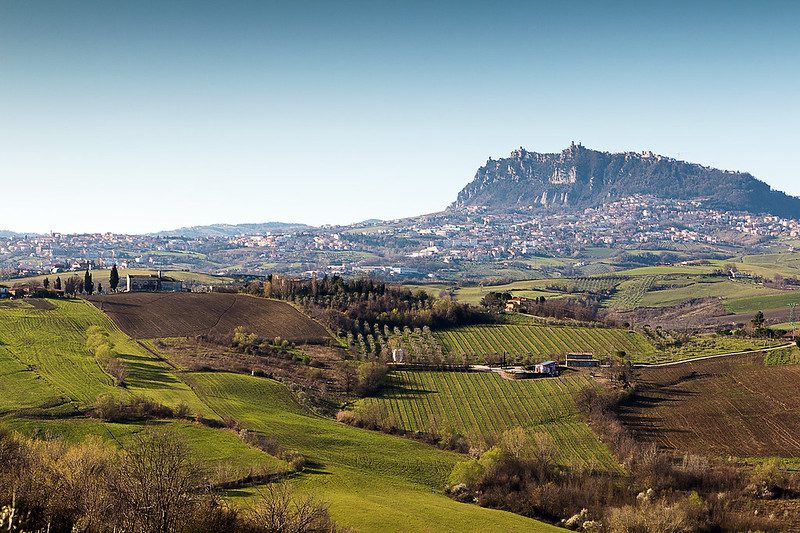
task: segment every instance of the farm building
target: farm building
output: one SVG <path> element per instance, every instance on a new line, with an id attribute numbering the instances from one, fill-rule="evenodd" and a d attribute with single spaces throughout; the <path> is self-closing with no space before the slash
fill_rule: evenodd
<path id="1" fill-rule="evenodd" d="M 396 348 L 392 350 L 392 358 L 393 362 L 398 363 L 402 363 L 404 360 L 405 355 L 405 351 L 400 348 Z"/>
<path id="2" fill-rule="evenodd" d="M 9 298 L 10 296 L 9 290 L 8 287 L 0 285 L 0 298 Z"/>
<path id="3" fill-rule="evenodd" d="M 183 283 L 173 278 L 165 276 L 160 270 L 157 275 L 127 275 L 127 283 L 126 292 L 183 292 Z"/>
<path id="4" fill-rule="evenodd" d="M 593 353 L 567 353 L 565 359 L 565 366 L 570 367 L 600 367 L 600 361 L 594 358 Z"/>
<path id="5" fill-rule="evenodd" d="M 535 365 L 535 371 L 537 374 L 548 375 L 558 375 L 558 371 L 557 362 L 550 360 Z"/>
<path id="6" fill-rule="evenodd" d="M 515 312 L 519 311 L 521 307 L 528 303 L 530 299 L 523 297 L 514 297 L 507 301 L 505 306 L 506 312 Z"/>

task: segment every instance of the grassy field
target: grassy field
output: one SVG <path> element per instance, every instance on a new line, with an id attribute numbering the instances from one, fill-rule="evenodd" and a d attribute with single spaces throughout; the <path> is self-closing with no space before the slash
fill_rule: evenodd
<path id="1" fill-rule="evenodd" d="M 635 363 L 661 363 L 691 359 L 699 357 L 764 349 L 785 344 L 785 341 L 773 339 L 755 339 L 743 337 L 719 335 L 715 334 L 696 334 L 691 336 L 690 340 L 678 346 L 670 346 L 651 355 L 632 357 L 631 361 Z"/>
<path id="2" fill-rule="evenodd" d="M 563 296 L 562 294 L 554 291 L 543 290 L 535 288 L 536 282 L 516 282 L 502 285 L 492 286 L 471 286 L 458 288 L 455 292 L 458 301 L 475 305 L 479 305 L 482 298 L 490 292 L 508 292 L 514 297 L 536 298 L 542 296 L 546 298 L 551 298 Z"/>
<path id="3" fill-rule="evenodd" d="M 285 447 L 301 453 L 310 460 L 312 467 L 295 481 L 300 490 L 312 493 L 328 502 L 333 516 L 339 521 L 360 531 L 483 531 L 488 528 L 507 531 L 556 531 L 554 527 L 515 515 L 455 502 L 442 495 L 441 491 L 448 473 L 461 456 L 406 439 L 358 429 L 310 413 L 297 404 L 286 387 L 272 380 L 225 373 L 195 373 L 188 378 L 200 396 L 218 413 L 236 419 L 244 426 L 273 436 Z M 238 490 L 230 494 L 234 501 L 247 501 L 258 496 L 258 488 Z"/>
<path id="4" fill-rule="evenodd" d="M 484 355 L 488 354 L 531 355 L 535 358 L 541 359 L 568 352 L 591 352 L 600 357 L 611 356 L 621 351 L 634 358 L 646 357 L 655 353 L 655 348 L 641 334 L 631 331 L 619 329 L 575 327 L 570 326 L 516 325 L 466 326 L 436 334 L 446 349 L 451 353 Z"/>
<path id="5" fill-rule="evenodd" d="M 134 423 L 111 423 L 87 418 L 55 419 L 8 418 L 4 421 L 5 425 L 26 435 L 46 438 L 56 436 L 60 437 L 71 443 L 78 443 L 90 436 L 97 436 L 110 441 L 124 449 L 132 442 L 135 435 L 146 428 L 153 428 L 165 432 L 186 443 L 192 456 L 201 463 L 207 475 L 216 480 L 238 479 L 247 476 L 250 472 L 272 473 L 284 471 L 289 467 L 285 462 L 246 444 L 231 430 L 214 429 L 190 422 L 173 420 L 151 422 L 146 424 Z"/>
<path id="6" fill-rule="evenodd" d="M 456 432 L 466 436 L 475 434 L 497 437 L 505 430 L 519 426 L 531 433 L 544 432 L 553 437 L 557 459 L 563 463 L 570 463 L 578 466 L 591 465 L 610 470 L 618 468 L 616 460 L 580 418 L 572 398 L 577 391 L 592 385 L 592 380 L 584 374 L 567 375 L 557 378 L 530 380 L 505 380 L 495 373 L 423 372 L 404 372 L 390 373 L 389 384 L 381 396 L 360 401 L 357 409 L 377 409 L 384 424 L 414 431 L 430 431 L 434 429 L 440 434 Z"/>
<path id="7" fill-rule="evenodd" d="M 181 402 L 185 403 L 195 412 L 204 409 L 203 405 L 189 387 L 170 371 L 169 367 L 120 331 L 109 318 L 88 302 L 81 300 L 51 300 L 52 308 L 38 308 L 26 303 L 0 306 L 0 375 L 9 376 L 0 404 L 5 411 L 30 407 L 47 407 L 57 402 L 68 403 L 79 409 L 91 404 L 99 394 L 110 392 L 120 395 L 141 394 L 172 407 Z M 120 358 L 126 362 L 130 372 L 125 390 L 114 386 L 112 378 L 103 372 L 94 357 L 86 348 L 86 329 L 94 324 L 107 332 Z"/>
<path id="8" fill-rule="evenodd" d="M 557 531 L 554 527 L 513 514 L 455 502 L 441 493 L 446 477 L 461 456 L 410 440 L 351 427 L 310 413 L 297 402 L 287 387 L 275 381 L 239 374 L 178 372 L 120 331 L 110 319 L 88 301 L 74 300 L 34 306 L 26 303 L 0 304 L 0 423 L 30 435 L 63 437 L 74 442 L 94 434 L 124 447 L 146 425 L 139 423 L 106 423 L 80 416 L 65 418 L 39 418 L 28 407 L 45 408 L 57 404 L 73 413 L 90 405 L 100 393 L 111 392 L 121 395 L 139 394 L 172 406 L 184 401 L 193 413 L 202 413 L 208 418 L 232 417 L 247 428 L 261 432 L 277 440 L 282 447 L 304 454 L 310 466 L 292 482 L 330 504 L 331 512 L 340 523 L 360 531 L 484 531 L 491 528 L 509 531 Z M 284 469 L 284 463 L 243 443 L 231 430 L 209 428 L 188 421 L 168 420 L 148 423 L 185 440 L 197 459 L 210 470 L 215 479 L 235 479 L 255 469 L 260 472 Z M 85 347 L 87 327 L 94 324 L 106 330 L 116 349 L 131 368 L 126 389 L 115 387 Z M 258 495 L 258 486 L 229 492 L 231 501 L 247 504 Z"/>
<path id="9" fill-rule="evenodd" d="M 191 281 L 206 285 L 218 285 L 230 283 L 234 280 L 228 277 L 211 275 L 202 273 L 179 270 L 164 270 L 164 275 L 183 281 Z M 83 277 L 84 271 L 76 272 L 62 272 L 57 274 L 41 275 L 13 279 L 2 281 L 0 283 L 8 286 L 21 285 L 33 282 L 41 284 L 44 278 L 48 278 L 52 284 L 58 276 L 63 281 L 73 275 Z M 130 268 L 126 269 L 119 268 L 120 287 L 125 287 L 125 275 L 148 275 L 157 273 L 159 269 Z M 91 271 L 95 285 L 102 283 L 104 289 L 108 290 L 110 286 L 109 279 L 111 269 L 97 269 Z"/>

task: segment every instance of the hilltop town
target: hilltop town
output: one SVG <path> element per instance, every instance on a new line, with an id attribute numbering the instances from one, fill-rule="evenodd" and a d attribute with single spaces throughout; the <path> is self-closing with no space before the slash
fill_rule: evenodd
<path id="1" fill-rule="evenodd" d="M 729 256 L 740 251 L 754 252 L 776 245 L 791 251 L 800 233 L 800 221 L 776 216 L 710 208 L 701 200 L 660 199 L 650 195 L 634 195 L 593 208 L 523 209 L 501 213 L 476 205 L 407 219 L 356 224 L 349 226 L 291 227 L 262 232 L 244 232 L 235 236 L 125 235 L 111 233 L 85 234 L 8 235 L 0 238 L 0 272 L 3 279 L 38 274 L 108 267 L 190 270 L 223 275 L 261 275 L 271 272 L 371 273 L 399 279 L 460 280 L 482 278 L 487 266 L 502 266 L 510 277 L 530 277 L 535 269 L 544 275 L 597 274 L 599 257 L 605 265 L 616 262 L 623 266 Z"/>

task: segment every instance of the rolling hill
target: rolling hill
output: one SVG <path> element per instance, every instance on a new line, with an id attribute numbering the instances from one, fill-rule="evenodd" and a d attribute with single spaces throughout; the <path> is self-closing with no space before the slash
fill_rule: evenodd
<path id="1" fill-rule="evenodd" d="M 90 300 L 113 319 L 117 325 L 131 337 L 140 339 L 194 336 L 204 334 L 222 337 L 230 336 L 236 327 L 243 326 L 245 330 L 267 339 L 279 338 L 298 343 L 325 343 L 330 337 L 325 328 L 301 313 L 288 303 L 240 294 L 212 293 L 124 293 L 118 294 L 92 296 Z"/>

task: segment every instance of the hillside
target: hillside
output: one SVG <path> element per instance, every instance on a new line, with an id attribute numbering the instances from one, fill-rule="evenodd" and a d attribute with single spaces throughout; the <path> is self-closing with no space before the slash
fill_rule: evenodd
<path id="1" fill-rule="evenodd" d="M 233 237 L 241 235 L 254 234 L 277 233 L 307 229 L 312 227 L 303 224 L 276 222 L 269 222 L 265 223 L 225 224 L 215 224 L 200 226 L 185 227 L 157 232 L 155 236 L 177 236 L 193 238 L 204 237 Z"/>
<path id="2" fill-rule="evenodd" d="M 572 398 L 580 389 L 593 386 L 593 380 L 585 373 L 576 373 L 550 379 L 528 380 L 505 380 L 495 373 L 459 372 L 399 371 L 390 374 L 388 385 L 379 397 L 360 400 L 357 409 L 362 413 L 377 415 L 382 427 L 398 427 L 408 431 L 435 432 L 439 434 L 457 433 L 467 436 L 479 435 L 490 440 L 499 438 L 504 431 L 516 427 L 521 427 L 531 434 L 545 433 L 552 437 L 558 460 L 565 464 L 582 465 L 593 464 L 613 472 L 618 468 L 616 460 L 581 418 Z"/>
<path id="3" fill-rule="evenodd" d="M 112 393 L 121 397 L 142 396 L 173 407 L 186 403 L 191 415 L 236 420 L 238 426 L 270 436 L 281 446 L 303 455 L 310 466 L 290 479 L 295 488 L 325 500 L 335 518 L 344 526 L 359 531 L 518 531 L 559 531 L 556 527 L 514 514 L 456 502 L 441 493 L 447 475 L 462 456 L 407 439 L 350 427 L 312 413 L 298 402 L 288 387 L 274 380 L 224 372 L 179 372 L 124 334 L 102 313 L 84 300 L 68 300 L 43 305 L 17 301 L 0 303 L 0 427 L 7 427 L 31 436 L 61 437 L 75 444 L 92 435 L 124 448 L 142 429 L 156 428 L 188 443 L 192 457 L 207 468 L 214 481 L 232 481 L 254 471 L 262 473 L 282 472 L 287 467 L 282 460 L 244 442 L 235 431 L 197 423 L 190 418 L 127 422 L 105 422 L 85 415 L 100 394 Z M 127 387 L 115 387 L 86 347 L 86 330 L 90 325 L 103 328 L 130 369 Z M 263 493 L 263 486 L 245 486 L 221 495 L 232 502 L 247 505 Z"/>
<path id="4" fill-rule="evenodd" d="M 205 334 L 220 337 L 230 336 L 236 327 L 243 326 L 247 332 L 254 333 L 263 338 L 272 339 L 279 337 L 290 342 L 303 343 L 323 343 L 330 337 L 323 326 L 307 317 L 285 302 L 237 294 L 215 293 L 124 293 L 90 297 L 91 301 L 108 315 L 124 331 L 133 338 L 185 337 Z"/>
<path id="5" fill-rule="evenodd" d="M 623 419 L 639 438 L 681 453 L 694 453 L 707 456 L 724 456 L 747 457 L 765 456 L 796 457 L 800 454 L 800 441 L 797 437 L 800 423 L 796 414 L 800 406 L 796 392 L 800 369 L 798 365 L 766 365 L 764 353 L 705 360 L 670 366 L 642 369 L 638 371 L 640 385 L 634 397 L 624 406 Z"/>
<path id="6" fill-rule="evenodd" d="M 540 206 L 591 206 L 633 195 L 647 195 L 684 200 L 705 199 L 704 205 L 719 209 L 764 213 L 793 218 L 800 217 L 800 199 L 772 189 L 768 185 L 749 174 L 715 169 L 646 152 L 640 153 L 610 153 L 593 150 L 573 144 L 559 153 L 544 153 L 530 152 L 521 148 L 513 151 L 509 157 L 496 160 L 490 159 L 477 172 L 472 182 L 459 193 L 454 207 L 485 206 L 499 210 Z"/>

